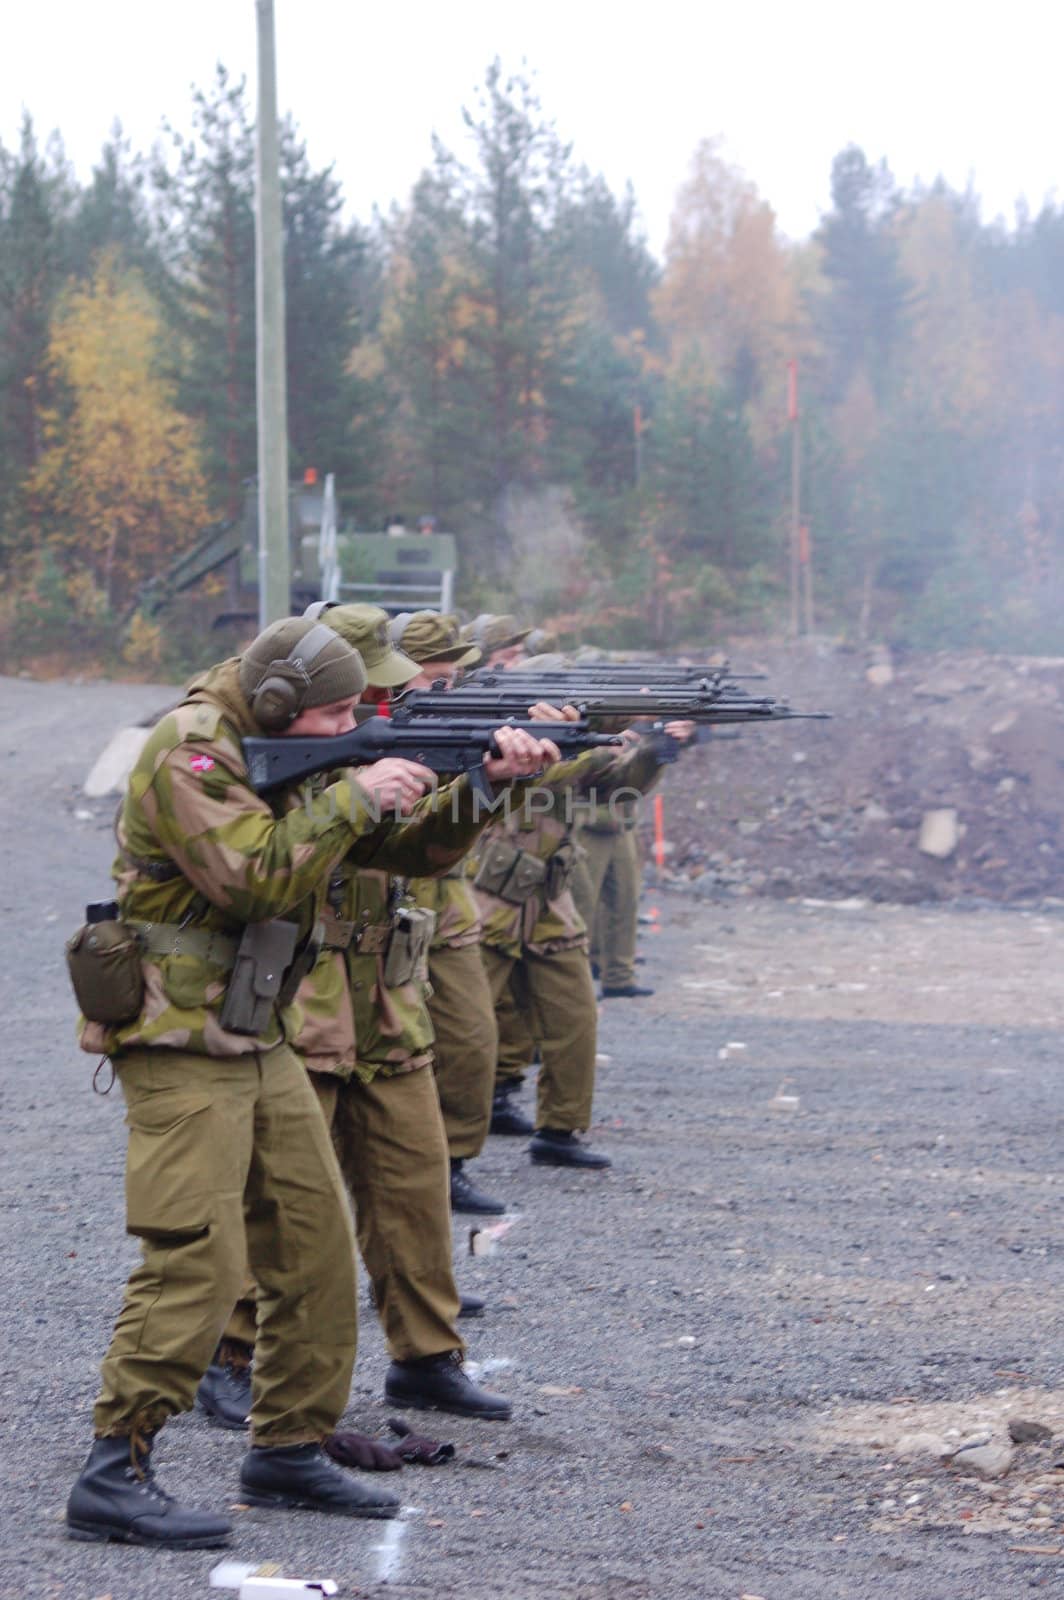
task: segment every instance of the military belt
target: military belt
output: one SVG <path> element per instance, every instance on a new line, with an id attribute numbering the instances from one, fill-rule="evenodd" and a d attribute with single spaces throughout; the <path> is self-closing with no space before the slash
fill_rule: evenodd
<path id="1" fill-rule="evenodd" d="M 381 924 L 355 925 L 351 942 L 359 954 L 382 954 L 386 952 L 395 925 L 391 921 Z"/>
<path id="2" fill-rule="evenodd" d="M 126 864 L 132 867 L 139 873 L 157 883 L 165 883 L 182 876 L 180 867 L 170 859 L 154 860 L 136 856 L 123 845 L 119 845 L 119 853 Z"/>
<path id="3" fill-rule="evenodd" d="M 239 941 L 229 936 L 208 930 L 163 923 L 142 923 L 132 922 L 126 924 L 135 932 L 144 954 L 158 956 L 187 955 L 223 968 L 233 968 Z"/>

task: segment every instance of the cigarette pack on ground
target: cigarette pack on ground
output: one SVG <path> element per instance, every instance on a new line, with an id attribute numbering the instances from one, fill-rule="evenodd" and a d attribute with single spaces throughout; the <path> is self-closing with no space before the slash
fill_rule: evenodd
<path id="1" fill-rule="evenodd" d="M 321 1596 L 334 1596 L 339 1592 L 336 1583 L 331 1580 L 309 1580 L 254 1576 L 245 1580 L 240 1587 L 238 1600 L 276 1600 L 280 1597 L 301 1595 L 306 1597 Z"/>
<path id="2" fill-rule="evenodd" d="M 269 1600 L 273 1597 L 300 1595 L 307 1596 L 335 1596 L 338 1592 L 338 1585 L 330 1579 L 298 1579 L 281 1577 L 277 1563 L 269 1561 L 253 1564 L 228 1560 L 220 1563 L 210 1572 L 209 1583 L 212 1588 L 238 1590 L 237 1600 Z"/>

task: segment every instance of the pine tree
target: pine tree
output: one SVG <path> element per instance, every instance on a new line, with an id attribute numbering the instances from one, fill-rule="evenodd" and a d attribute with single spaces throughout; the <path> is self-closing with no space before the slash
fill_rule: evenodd
<path id="1" fill-rule="evenodd" d="M 59 144 L 42 154 L 30 118 L 24 118 L 18 152 L 0 151 L 0 524 L 3 544 L 10 549 L 20 540 L 21 485 L 38 462 L 42 446 L 41 413 L 51 398 L 47 358 L 50 321 L 56 299 L 70 266 L 70 220 L 75 190 Z"/>

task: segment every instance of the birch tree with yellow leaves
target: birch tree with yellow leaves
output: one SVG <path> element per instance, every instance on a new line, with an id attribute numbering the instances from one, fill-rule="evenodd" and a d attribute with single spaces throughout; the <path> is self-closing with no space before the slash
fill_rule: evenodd
<path id="1" fill-rule="evenodd" d="M 87 285 L 70 289 L 54 317 L 49 346 L 49 364 L 60 399 L 43 417 L 43 449 L 28 486 L 40 542 L 69 570 L 88 572 L 110 611 L 128 602 L 138 586 L 194 539 L 209 519 L 197 428 L 176 409 L 172 384 L 161 373 L 157 358 L 162 329 L 159 314 L 140 278 L 105 255 Z"/>

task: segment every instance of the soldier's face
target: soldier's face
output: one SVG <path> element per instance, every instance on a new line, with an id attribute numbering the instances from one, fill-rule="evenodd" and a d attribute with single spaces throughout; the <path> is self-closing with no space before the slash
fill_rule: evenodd
<path id="1" fill-rule="evenodd" d="M 354 710 L 359 701 L 359 696 L 354 696 L 327 705 L 304 709 L 284 731 L 287 736 L 297 735 L 307 737 L 332 737 L 352 731 L 355 725 Z"/>
<path id="2" fill-rule="evenodd" d="M 414 689 L 431 689 L 434 684 L 442 680 L 449 689 L 453 684 L 457 669 L 455 662 L 429 661 L 424 663 L 417 677 L 404 687 Z"/>
<path id="3" fill-rule="evenodd" d="M 488 667 L 506 669 L 514 667 L 520 663 L 524 657 L 523 643 L 517 643 L 493 651 L 484 664 Z"/>

